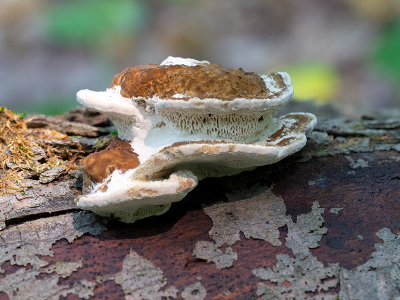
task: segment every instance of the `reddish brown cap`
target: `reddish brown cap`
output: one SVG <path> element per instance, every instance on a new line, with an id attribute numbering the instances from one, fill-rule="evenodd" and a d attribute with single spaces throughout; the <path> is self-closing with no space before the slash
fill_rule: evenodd
<path id="1" fill-rule="evenodd" d="M 114 139 L 106 149 L 92 154 L 83 159 L 83 162 L 85 171 L 85 175 L 89 177 L 90 181 L 93 183 L 100 183 L 104 181 L 113 171 L 118 170 L 125 172 L 128 170 L 136 168 L 140 163 L 137 154 L 133 152 L 129 142 L 116 139 Z"/>
<path id="2" fill-rule="evenodd" d="M 236 70 L 232 69 L 223 68 L 219 65 L 211 64 L 203 64 L 194 66 L 178 65 L 152 65 L 147 65 L 132 67 L 126 69 L 120 73 L 115 75 L 111 85 L 112 87 L 117 85 L 121 87 L 121 94 L 125 97 L 141 97 L 146 98 L 156 96 L 162 99 L 175 99 L 186 100 L 190 98 L 195 97 L 202 99 L 209 98 L 216 98 L 222 100 L 231 100 L 237 98 L 256 98 L 265 99 L 274 95 L 266 86 L 264 81 L 258 74 L 251 72 L 246 72 L 241 69 Z M 185 96 L 174 97 L 177 94 Z M 283 80 L 280 84 L 284 85 Z"/>

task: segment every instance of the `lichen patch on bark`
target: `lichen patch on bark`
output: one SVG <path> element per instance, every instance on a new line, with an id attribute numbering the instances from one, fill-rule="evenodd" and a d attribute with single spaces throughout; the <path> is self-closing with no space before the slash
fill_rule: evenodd
<path id="1" fill-rule="evenodd" d="M 182 292 L 182 298 L 185 300 L 202 300 L 206 298 L 207 292 L 206 290 L 200 281 L 196 281 L 196 282 L 186 287 L 185 288 Z"/>
<path id="2" fill-rule="evenodd" d="M 4 263 L 9 261 L 12 265 L 27 266 L 29 263 L 35 270 L 48 265 L 46 261 L 40 258 L 43 256 L 53 256 L 52 245 L 57 241 L 63 239 L 67 239 L 69 243 L 86 233 L 95 235 L 100 233 L 104 228 L 95 214 L 86 212 L 77 212 L 48 218 L 44 218 L 32 221 L 28 221 L 23 223 L 6 229 L 0 232 L 0 266 Z M 0 268 L 0 273 L 5 272 Z"/>
<path id="3" fill-rule="evenodd" d="M 330 264 L 326 267 L 315 257 L 310 253 L 309 249 L 318 247 L 322 237 L 327 231 L 326 227 L 322 227 L 324 221 L 322 215 L 324 208 L 320 208 L 318 202 L 314 202 L 312 206 L 311 212 L 299 215 L 294 223 L 290 218 L 287 223 L 288 231 L 285 244 L 293 253 L 295 257 L 291 257 L 286 254 L 280 254 L 276 256 L 277 262 L 272 268 L 259 268 L 253 269 L 253 274 L 269 283 L 261 282 L 258 284 L 257 295 L 263 299 L 272 299 L 276 298 L 289 299 L 306 299 L 310 298 L 317 299 L 336 299 L 336 294 L 330 291 L 338 285 L 339 264 Z"/>
<path id="4" fill-rule="evenodd" d="M 397 299 L 400 295 L 400 234 L 393 234 L 389 228 L 383 228 L 377 232 L 377 236 L 383 241 L 383 244 L 378 243 L 375 245 L 376 251 L 371 254 L 371 259 L 362 265 L 352 270 L 342 269 L 340 273 L 340 279 L 341 289 L 339 295 L 340 299 L 384 299 L 382 300 Z"/>
<path id="5" fill-rule="evenodd" d="M 263 299 L 337 299 L 335 294 L 325 293 L 337 286 L 338 282 L 337 277 L 339 268 L 338 264 L 332 264 L 326 267 L 313 256 L 309 255 L 302 257 L 292 258 L 285 254 L 281 254 L 276 256 L 278 261 L 272 268 L 258 268 L 253 270 L 254 275 L 269 282 L 269 284 L 262 282 L 258 283 L 257 295 Z M 309 294 L 314 294 L 314 298 Z"/>
<path id="6" fill-rule="evenodd" d="M 62 296 L 67 296 L 68 294 L 72 294 L 76 295 L 80 298 L 87 299 L 91 296 L 94 296 L 94 291 L 95 283 L 85 280 L 83 280 L 70 286 L 59 284 L 59 279 L 68 277 L 77 270 L 82 267 L 82 261 L 80 260 L 75 262 L 60 262 L 55 265 L 37 269 L 26 269 L 22 268 L 11 274 L 7 275 L 4 279 L 0 281 L 0 290 L 6 293 L 10 298 L 15 299 L 58 299 Z M 45 274 L 48 276 L 43 276 Z"/>
<path id="7" fill-rule="evenodd" d="M 129 254 L 124 258 L 122 268 L 120 272 L 106 278 L 104 280 L 114 280 L 117 284 L 121 285 L 127 299 L 171 299 L 177 298 L 179 292 L 177 288 L 173 286 L 166 288 L 167 282 L 161 269 L 155 266 L 149 261 L 138 254 L 132 249 Z"/>
<path id="8" fill-rule="evenodd" d="M 227 247 L 224 252 L 214 243 L 207 241 L 197 241 L 195 247 L 193 251 L 193 256 L 199 259 L 203 259 L 207 261 L 207 262 L 211 262 L 215 263 L 216 267 L 219 269 L 231 267 L 234 261 L 238 259 L 237 253 L 233 252 L 232 247 Z"/>
<path id="9" fill-rule="evenodd" d="M 279 228 L 285 225 L 291 217 L 286 216 L 286 208 L 282 198 L 275 196 L 268 188 L 265 192 L 250 198 L 236 201 L 235 195 L 227 195 L 232 201 L 225 203 L 220 203 L 204 208 L 204 212 L 213 220 L 213 226 L 209 233 L 219 247 L 225 244 L 232 245 L 240 239 L 240 232 L 242 232 L 246 238 L 251 238 L 265 240 L 276 246 L 282 245 L 279 239 Z"/>

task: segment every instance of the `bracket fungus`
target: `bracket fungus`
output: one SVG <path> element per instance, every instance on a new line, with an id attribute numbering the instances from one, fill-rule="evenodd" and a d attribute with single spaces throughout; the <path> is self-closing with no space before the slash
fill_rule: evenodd
<path id="1" fill-rule="evenodd" d="M 233 175 L 259 166 L 272 164 L 301 149 L 306 143 L 305 132 L 312 130 L 316 123 L 316 117 L 309 113 L 291 113 L 276 119 L 271 115 L 293 98 L 293 91 L 289 74 L 282 72 L 265 75 L 224 68 L 206 61 L 169 57 L 159 65 L 147 65 L 128 68 L 115 76 L 110 87 L 104 92 L 82 90 L 77 93 L 77 100 L 85 106 L 101 112 L 108 116 L 118 131 L 118 141 L 111 144 L 107 149 L 89 156 L 84 161 L 85 174 L 84 195 L 77 199 L 77 206 L 104 216 L 112 216 L 128 223 L 149 216 L 162 214 L 168 210 L 172 202 L 181 201 L 203 178 Z"/>

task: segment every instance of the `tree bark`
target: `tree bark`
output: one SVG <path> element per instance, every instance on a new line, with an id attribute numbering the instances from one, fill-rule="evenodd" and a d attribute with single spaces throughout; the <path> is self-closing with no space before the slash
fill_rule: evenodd
<path id="1" fill-rule="evenodd" d="M 400 117 L 400 112 L 392 112 L 392 116 L 365 116 L 359 120 L 345 117 L 332 108 L 295 103 L 285 110 L 311 111 L 317 115 L 319 124 L 309 136 L 306 148 L 278 163 L 230 177 L 205 179 L 182 201 L 173 205 L 166 214 L 129 224 L 101 218 L 92 213 L 76 209 L 74 200 L 82 191 L 82 170 L 54 170 L 29 183 L 33 186 L 24 192 L 0 197 L 0 299 L 61 298 L 161 299 L 165 297 L 172 299 L 272 299 L 276 298 L 355 299 L 391 299 L 400 296 Z M 79 110 L 53 118 L 33 116 L 30 126 L 54 128 L 67 133 L 74 142 L 80 142 L 87 152 L 103 147 L 108 140 L 109 125 L 103 116 Z"/>

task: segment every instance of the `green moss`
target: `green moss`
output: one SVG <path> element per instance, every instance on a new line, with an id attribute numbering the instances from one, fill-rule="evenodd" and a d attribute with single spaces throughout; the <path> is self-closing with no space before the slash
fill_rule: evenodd
<path id="1" fill-rule="evenodd" d="M 399 19 L 398 21 L 392 24 L 385 28 L 381 36 L 377 42 L 376 46 L 372 54 L 372 62 L 374 65 L 376 67 L 387 74 L 397 82 L 400 82 L 400 21 Z"/>
<path id="2" fill-rule="evenodd" d="M 45 18 L 49 37 L 54 41 L 60 44 L 67 45 L 67 44 L 78 45 L 94 46 L 106 38 L 115 35 L 128 35 L 134 33 L 142 27 L 147 15 L 144 2 L 132 0 L 119 0 L 115 1 L 101 0 L 87 0 L 83 1 L 73 0 L 68 1 L 54 1 L 45 12 Z"/>

